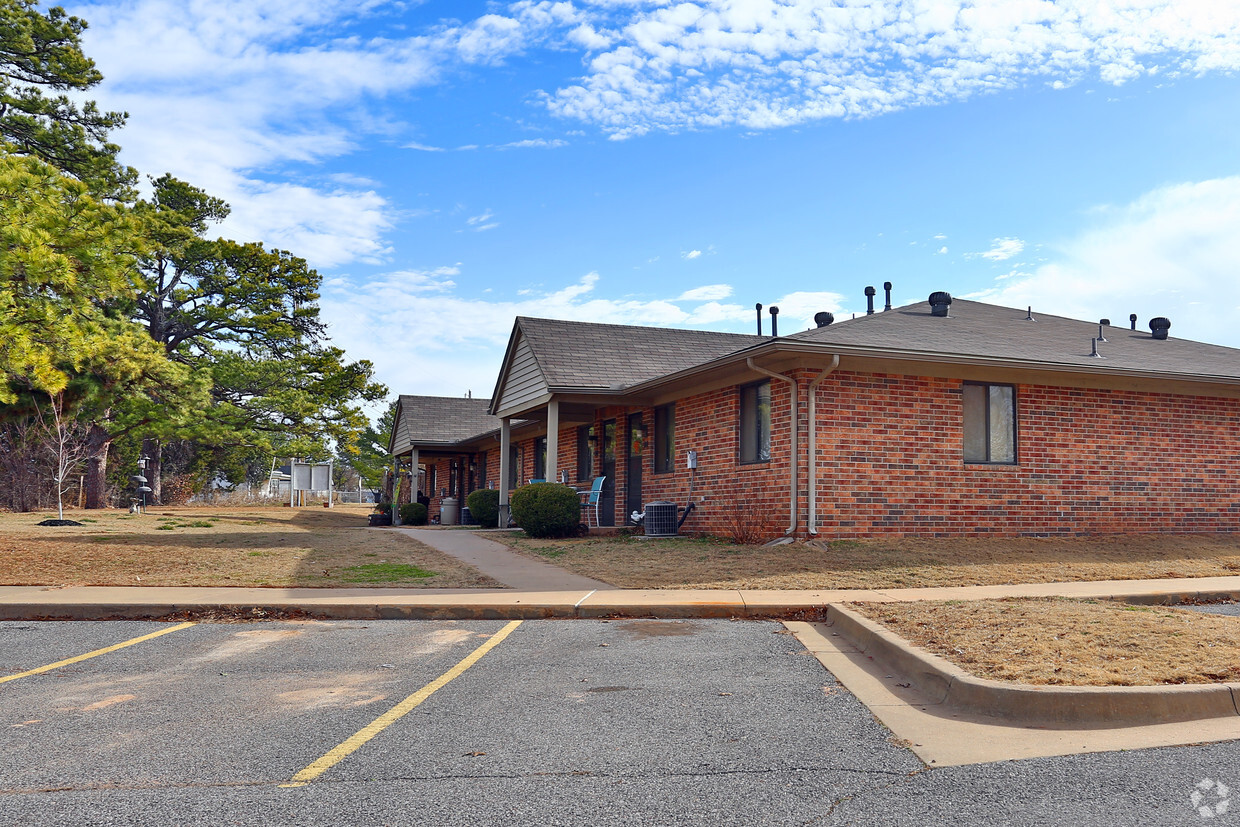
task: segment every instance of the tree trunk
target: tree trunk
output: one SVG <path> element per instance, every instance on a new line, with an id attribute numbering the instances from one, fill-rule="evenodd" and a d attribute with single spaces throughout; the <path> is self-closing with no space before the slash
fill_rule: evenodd
<path id="1" fill-rule="evenodd" d="M 161 505 L 161 459 L 162 441 L 156 438 L 147 438 L 143 440 L 142 452 L 148 459 L 144 475 L 148 480 L 147 484 L 152 490 L 147 496 L 147 503 L 153 505 Z"/>
<path id="2" fill-rule="evenodd" d="M 98 509 L 107 507 L 106 494 L 107 455 L 112 441 L 111 435 L 103 428 L 96 424 L 92 424 L 87 439 L 87 464 L 85 508 L 90 509 Z"/>

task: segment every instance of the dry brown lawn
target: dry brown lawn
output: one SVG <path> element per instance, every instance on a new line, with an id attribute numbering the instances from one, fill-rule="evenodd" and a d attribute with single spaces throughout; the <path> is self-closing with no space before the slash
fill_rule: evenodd
<path id="1" fill-rule="evenodd" d="M 334 509 L 271 507 L 155 507 L 143 516 L 112 510 L 66 512 L 66 518 L 83 522 L 83 526 L 38 526 L 39 521 L 57 516 L 53 513 L 29 514 L 0 513 L 0 585 L 91 585 L 468 588 L 503 586 L 474 569 L 399 532 L 366 529 L 370 506 L 338 506 Z"/>
<path id="2" fill-rule="evenodd" d="M 741 546 L 714 539 L 681 538 L 652 540 L 620 536 L 538 541 L 516 532 L 487 535 L 525 553 L 535 555 L 566 569 L 625 588 L 818 589 L 923 587 L 1193 577 L 1240 574 L 1240 535 L 1134 535 L 1087 538 L 820 540 L 772 547 Z"/>
<path id="3" fill-rule="evenodd" d="M 1104 601 L 1065 599 L 1005 599 L 977 601 L 922 602 L 905 604 L 852 604 L 853 608 L 916 644 L 980 677 L 1029 684 L 1089 686 L 1130 686 L 1240 681 L 1240 618 L 1205 614 L 1185 609 L 1128 605 Z"/>

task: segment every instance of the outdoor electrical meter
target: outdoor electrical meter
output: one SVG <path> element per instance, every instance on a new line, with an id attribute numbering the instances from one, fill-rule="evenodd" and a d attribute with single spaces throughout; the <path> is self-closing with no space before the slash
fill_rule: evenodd
<path id="1" fill-rule="evenodd" d="M 697 451 L 693 450 L 688 450 L 687 455 L 686 466 L 687 470 L 696 470 L 698 467 L 698 458 Z"/>

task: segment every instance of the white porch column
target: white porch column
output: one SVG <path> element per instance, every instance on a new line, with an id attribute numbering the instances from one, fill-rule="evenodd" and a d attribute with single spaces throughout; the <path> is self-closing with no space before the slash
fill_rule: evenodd
<path id="1" fill-rule="evenodd" d="M 558 444 L 559 422 L 559 400 L 553 397 L 548 404 L 547 442 L 546 481 L 551 482 L 558 482 Z"/>
<path id="2" fill-rule="evenodd" d="M 509 418 L 505 417 L 501 419 L 500 440 L 500 470 L 498 508 L 498 527 L 507 529 L 509 518 L 509 481 L 511 477 L 511 427 Z"/>
<path id="3" fill-rule="evenodd" d="M 400 480 L 399 476 L 400 464 L 400 460 L 398 456 L 393 456 L 393 463 L 392 511 L 391 513 L 392 519 L 391 523 L 393 527 L 402 525 L 400 518 L 399 509 L 399 496 Z"/>
<path id="4" fill-rule="evenodd" d="M 419 480 L 418 474 L 419 458 L 419 450 L 412 447 L 410 460 L 411 466 L 411 502 L 416 502 Z"/>

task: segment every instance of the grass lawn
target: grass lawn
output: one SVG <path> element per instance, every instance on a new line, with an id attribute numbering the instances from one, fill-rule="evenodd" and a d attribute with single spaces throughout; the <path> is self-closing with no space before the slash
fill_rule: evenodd
<path id="1" fill-rule="evenodd" d="M 471 567 L 397 532 L 366 529 L 370 506 L 347 505 L 325 508 L 154 506 L 143 516 L 115 510 L 66 512 L 66 518 L 83 522 L 83 526 L 38 527 L 39 521 L 57 516 L 53 513 L 27 514 L 0 513 L 0 585 L 137 585 L 166 586 L 365 587 L 474 588 L 502 586 Z"/>
<path id="2" fill-rule="evenodd" d="M 486 535 L 517 550 L 544 559 L 566 569 L 625 588 L 833 589 L 846 588 L 886 588 L 1240 575 L 1240 535 L 1133 535 L 1091 538 L 816 540 L 772 547 L 740 546 L 722 540 L 681 538 L 651 540 L 618 536 L 539 541 L 516 532 Z"/>
<path id="3" fill-rule="evenodd" d="M 851 604 L 854 609 L 919 645 L 980 677 L 1030 684 L 1079 686 L 1193 684 L 1240 680 L 1240 618 L 1211 615 L 1178 608 L 1138 606 L 1102 601 L 1061 599 L 1006 599 L 1002 600 L 932 602 L 901 604 Z"/>

